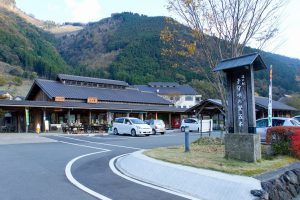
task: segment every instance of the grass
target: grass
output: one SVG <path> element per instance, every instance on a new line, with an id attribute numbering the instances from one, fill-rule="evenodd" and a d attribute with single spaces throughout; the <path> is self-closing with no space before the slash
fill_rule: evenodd
<path id="1" fill-rule="evenodd" d="M 169 162 L 179 164 L 200 168 L 209 169 L 227 173 L 248 176 L 254 176 L 283 167 L 287 165 L 298 161 L 298 159 L 287 156 L 279 156 L 268 158 L 269 159 L 264 158 L 258 162 L 254 163 L 245 162 L 237 160 L 231 159 L 225 159 L 224 156 L 225 155 L 224 146 L 220 141 L 215 141 L 208 139 L 202 139 L 195 143 L 191 144 L 190 148 L 190 152 L 184 152 L 184 146 L 175 146 L 163 148 L 159 148 L 146 151 L 143 153 L 146 155 L 153 158 Z"/>

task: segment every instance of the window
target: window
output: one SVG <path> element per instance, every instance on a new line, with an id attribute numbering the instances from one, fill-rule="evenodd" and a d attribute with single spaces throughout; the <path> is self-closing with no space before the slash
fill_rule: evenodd
<path id="1" fill-rule="evenodd" d="M 256 123 L 256 127 L 258 128 L 262 128 L 267 127 L 267 119 L 261 119 L 263 120 L 258 120 Z"/>
<path id="2" fill-rule="evenodd" d="M 117 123 L 123 123 L 124 119 L 122 118 L 116 118 L 115 121 Z"/>
<path id="3" fill-rule="evenodd" d="M 131 124 L 131 123 L 129 119 L 125 119 L 125 124 Z"/>
<path id="4" fill-rule="evenodd" d="M 186 96 L 185 99 L 185 101 L 193 101 L 193 96 Z"/>
<path id="5" fill-rule="evenodd" d="M 272 126 L 283 126 L 284 122 L 284 120 L 277 119 L 273 119 L 272 122 Z"/>

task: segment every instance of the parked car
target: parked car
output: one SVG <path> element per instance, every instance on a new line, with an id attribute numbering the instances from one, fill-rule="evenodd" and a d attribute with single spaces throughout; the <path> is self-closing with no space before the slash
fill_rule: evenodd
<path id="1" fill-rule="evenodd" d="M 166 130 L 165 128 L 165 124 L 163 120 L 157 120 L 151 119 L 149 120 L 145 120 L 145 122 L 152 128 L 152 132 L 155 136 L 156 133 L 161 133 L 162 135 L 164 134 Z"/>
<path id="2" fill-rule="evenodd" d="M 137 118 L 125 117 L 121 117 L 123 118 L 116 118 L 114 122 L 113 123 L 113 132 L 115 135 L 122 134 L 130 134 L 133 136 L 141 135 L 145 135 L 147 136 L 154 133 L 152 133 L 152 128 L 147 124 L 143 121 Z"/>
<path id="3" fill-rule="evenodd" d="M 300 122 L 300 115 L 296 116 L 292 118 L 296 120 L 299 122 Z"/>
<path id="4" fill-rule="evenodd" d="M 277 117 L 273 117 L 272 120 L 272 126 L 300 126 L 300 123 L 294 119 L 292 118 Z M 266 138 L 266 134 L 268 127 L 268 118 L 264 118 L 256 120 L 256 132 L 261 135 L 261 140 L 263 140 L 263 142 Z"/>
<path id="5" fill-rule="evenodd" d="M 194 118 L 186 118 L 188 119 L 184 119 L 182 120 L 180 128 L 182 132 L 185 132 L 185 127 L 188 126 L 189 126 L 189 130 L 192 131 L 199 131 L 200 125 L 200 123 L 198 119 Z"/>

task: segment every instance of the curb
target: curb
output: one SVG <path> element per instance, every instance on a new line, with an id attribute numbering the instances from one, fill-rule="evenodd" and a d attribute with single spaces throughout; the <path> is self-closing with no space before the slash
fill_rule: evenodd
<path id="1" fill-rule="evenodd" d="M 189 194 L 186 194 L 180 191 L 174 190 L 173 188 L 160 185 L 153 183 L 150 182 L 139 177 L 132 176 L 131 174 L 127 173 L 128 172 L 119 166 L 118 165 L 119 159 L 120 159 L 131 154 L 124 154 L 119 156 L 118 156 L 111 159 L 109 163 L 109 165 L 112 171 L 117 175 L 125 179 L 138 184 L 154 189 L 169 193 L 170 194 L 182 197 L 187 199 L 196 200 L 203 200 L 198 198 L 197 198 Z"/>
<path id="2" fill-rule="evenodd" d="M 121 173 L 134 180 L 136 180 L 173 191 L 189 196 L 189 199 L 231 200 L 240 199 L 254 199 L 250 192 L 252 189 L 261 189 L 261 185 L 259 180 L 249 177 L 228 174 L 211 170 L 194 168 L 192 167 L 174 164 L 154 159 L 146 156 L 141 153 L 144 151 L 137 151 L 133 153 L 119 156 L 115 165 Z"/>

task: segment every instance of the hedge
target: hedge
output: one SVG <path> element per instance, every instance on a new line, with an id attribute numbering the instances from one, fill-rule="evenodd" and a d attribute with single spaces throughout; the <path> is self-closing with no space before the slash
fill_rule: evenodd
<path id="1" fill-rule="evenodd" d="M 271 144 L 275 154 L 291 155 L 295 156 L 300 159 L 300 127 L 294 126 L 275 126 L 277 127 L 272 127 L 268 128 L 266 136 L 266 142 L 267 144 Z"/>

